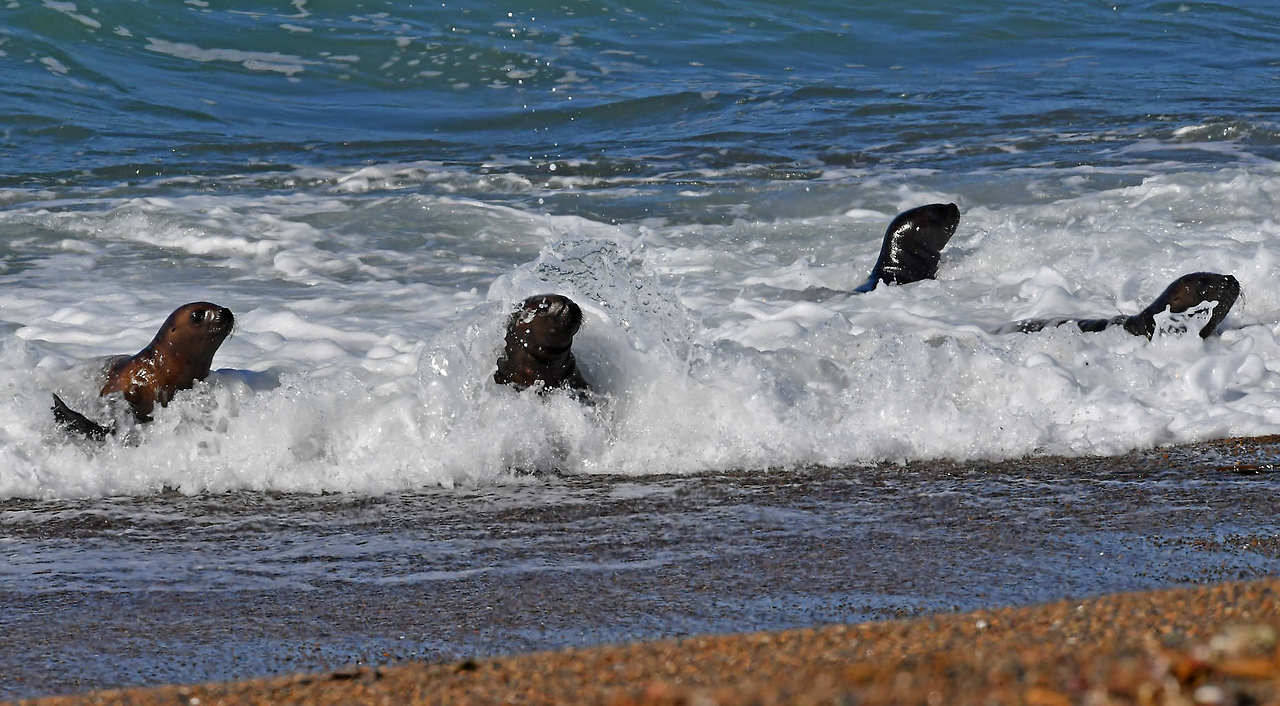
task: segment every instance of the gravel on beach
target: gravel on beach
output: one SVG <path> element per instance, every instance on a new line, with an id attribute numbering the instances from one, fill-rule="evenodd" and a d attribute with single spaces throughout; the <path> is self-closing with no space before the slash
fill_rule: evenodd
<path id="1" fill-rule="evenodd" d="M 407 664 L 386 668 L 352 667 L 341 671 L 230 683 L 117 690 L 33 700 L 32 704 L 192 704 L 532 704 L 577 703 L 617 706 L 708 706 L 722 704 L 1168 704 L 1280 704 L 1280 578 L 1248 582 L 1113 595 L 1034 606 L 767 633 L 709 636 L 431 664 Z"/>

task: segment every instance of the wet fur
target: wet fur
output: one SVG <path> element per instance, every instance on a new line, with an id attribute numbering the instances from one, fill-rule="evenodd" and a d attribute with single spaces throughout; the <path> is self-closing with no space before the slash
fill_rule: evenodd
<path id="1" fill-rule="evenodd" d="M 582 325 L 582 313 L 578 305 L 567 297 L 551 294 L 527 297 L 508 319 L 503 353 L 499 357 L 494 375 L 495 382 L 523 389 L 540 385 L 542 390 L 567 389 L 581 393 L 590 392 L 590 386 L 580 371 L 571 349 L 573 337 Z"/>
<path id="2" fill-rule="evenodd" d="M 860 293 L 871 291 L 881 282 L 888 284 L 906 284 L 922 280 L 935 278 L 942 250 L 956 231 L 960 218 L 959 208 L 953 203 L 939 203 L 916 207 L 901 213 L 892 220 L 885 233 L 880 253 L 867 281 L 855 290 Z"/>
<path id="3" fill-rule="evenodd" d="M 1233 306 L 1240 293 L 1240 285 L 1234 276 L 1205 272 L 1186 274 L 1172 282 L 1152 304 L 1137 315 L 1095 319 L 1074 319 L 1068 318 L 1023 320 L 998 328 L 995 333 L 1029 333 L 1066 324 L 1075 324 L 1084 332 L 1097 332 L 1113 326 L 1121 326 L 1131 334 L 1151 338 L 1156 330 L 1155 316 L 1167 310 L 1175 314 L 1183 313 L 1207 302 L 1217 302 L 1209 321 L 1198 332 L 1199 337 L 1206 338 L 1212 335 Z"/>
<path id="4" fill-rule="evenodd" d="M 215 353 L 234 327 L 234 316 L 230 310 L 207 302 L 193 302 L 180 307 L 170 314 L 149 344 L 135 355 L 115 359 L 107 368 L 105 381 L 99 392 L 100 396 L 121 392 L 138 422 L 149 422 L 157 402 L 162 407 L 167 406 L 176 391 L 188 389 L 208 376 Z M 56 421 L 65 429 L 92 439 L 100 439 L 115 433 L 115 428 L 102 426 L 66 406 L 58 396 L 54 394 L 53 413 Z"/>

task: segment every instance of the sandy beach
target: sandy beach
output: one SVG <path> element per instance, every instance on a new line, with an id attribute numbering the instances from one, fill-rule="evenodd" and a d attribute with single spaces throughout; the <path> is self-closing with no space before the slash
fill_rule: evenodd
<path id="1" fill-rule="evenodd" d="M 18 702 L 48 706 L 64 704 L 340 704 L 344 703 L 417 704 L 579 703 L 624 705 L 729 704 L 1218 704 L 1280 704 L 1280 579 L 1114 595 L 1026 607 L 766 633 L 709 636 L 435 664 L 406 664 L 378 669 L 355 666 L 345 670 L 241 682 L 107 691 Z"/>

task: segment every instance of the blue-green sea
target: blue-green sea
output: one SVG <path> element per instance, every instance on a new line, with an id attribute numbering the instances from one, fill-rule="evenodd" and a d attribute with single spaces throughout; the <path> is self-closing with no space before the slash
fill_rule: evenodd
<path id="1" fill-rule="evenodd" d="M 1271 2 L 622 2 L 593 0 L 514 4 L 443 2 L 0 0 L 0 605 L 0 698 L 121 685 L 226 678 L 409 658 L 441 659 L 705 632 L 768 629 L 1276 574 L 1277 492 L 1270 445 L 1243 459 L 1208 442 L 1280 432 L 1280 7 Z M 50 392 L 104 423 L 121 408 L 98 394 L 103 357 L 138 352 L 177 305 L 203 299 L 232 309 L 237 323 L 207 378 L 138 427 L 98 445 L 69 437 L 52 422 Z M 499 387 L 492 378 L 508 312 L 524 297 L 549 291 L 571 296 L 585 312 L 573 349 L 597 404 Z M 1067 326 L 1025 335 L 993 333 L 1012 320 L 1049 317 L 1105 318 L 1142 311 L 1176 276 L 1199 270 L 1234 275 L 1244 293 L 1207 340 L 1166 326 L 1151 341 L 1116 328 L 1092 335 Z M 934 202 L 958 204 L 962 218 L 934 279 L 850 295 L 867 277 L 895 213 Z"/>

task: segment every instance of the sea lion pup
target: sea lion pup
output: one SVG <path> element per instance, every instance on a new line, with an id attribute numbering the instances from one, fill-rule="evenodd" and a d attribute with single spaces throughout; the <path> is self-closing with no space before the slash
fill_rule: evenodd
<path id="1" fill-rule="evenodd" d="M 156 403 L 166 407 L 176 391 L 190 389 L 194 382 L 208 377 L 213 356 L 234 327 L 234 316 L 230 309 L 206 302 L 194 302 L 183 305 L 170 314 L 149 344 L 134 356 L 121 356 L 110 360 L 104 370 L 106 377 L 99 396 L 121 392 L 138 422 L 149 422 Z M 55 394 L 53 398 L 53 413 L 56 421 L 67 430 L 98 440 L 115 433 L 115 428 L 103 426 L 72 410 Z"/>
<path id="2" fill-rule="evenodd" d="M 1074 322 L 1084 332 L 1097 332 L 1118 324 L 1131 334 L 1151 338 L 1156 329 L 1155 316 L 1167 310 L 1174 314 L 1213 310 L 1210 318 L 1199 331 L 1200 338 L 1208 338 L 1227 315 L 1240 293 L 1240 285 L 1234 276 L 1205 272 L 1199 272 L 1183 275 L 1170 284 L 1156 300 L 1139 314 L 1100 319 L 1036 319 L 1013 322 L 997 329 L 995 333 L 1029 333 Z"/>
<path id="3" fill-rule="evenodd" d="M 870 292 L 881 282 L 888 284 L 905 284 L 935 277 L 942 250 L 956 231 L 960 218 L 959 208 L 953 203 L 923 205 L 903 212 L 892 220 L 885 233 L 880 253 L 867 281 L 853 291 L 860 293 Z"/>
<path id="4" fill-rule="evenodd" d="M 504 350 L 498 360 L 494 378 L 495 382 L 523 389 L 540 383 L 543 390 L 567 388 L 579 399 L 584 399 L 590 387 L 578 368 L 571 350 L 572 341 L 582 322 L 582 312 L 579 306 L 568 297 L 554 294 L 543 294 L 526 298 L 508 319 Z"/>

